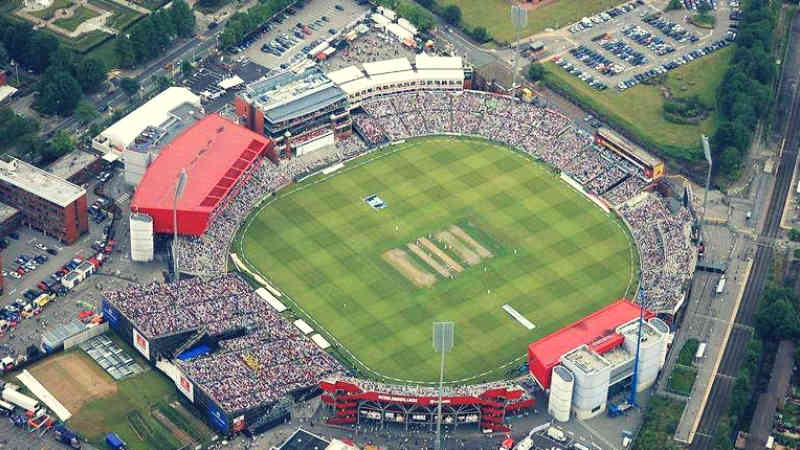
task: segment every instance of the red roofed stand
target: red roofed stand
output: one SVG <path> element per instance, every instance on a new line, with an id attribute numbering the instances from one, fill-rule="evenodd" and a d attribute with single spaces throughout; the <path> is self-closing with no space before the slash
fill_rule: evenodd
<path id="1" fill-rule="evenodd" d="M 154 233 L 173 233 L 172 215 L 175 187 L 180 170 L 186 168 L 188 176 L 185 190 L 177 205 L 178 234 L 199 236 L 204 233 L 217 213 L 222 210 L 239 183 L 249 177 L 254 166 L 273 149 L 273 142 L 267 138 L 213 113 L 190 127 L 164 147 L 150 166 L 136 189 L 131 205 L 131 212 L 144 213 L 153 218 Z"/>
<path id="2" fill-rule="evenodd" d="M 591 349 L 601 354 L 607 352 L 623 343 L 624 337 L 614 332 L 617 327 L 638 318 L 640 314 L 640 306 L 625 299 L 621 299 L 568 326 L 528 345 L 529 367 L 532 374 L 542 388 L 546 389 L 550 387 L 552 370 L 559 362 L 561 356 L 582 345 L 589 345 Z M 645 320 L 655 317 L 653 313 L 645 310 Z"/>

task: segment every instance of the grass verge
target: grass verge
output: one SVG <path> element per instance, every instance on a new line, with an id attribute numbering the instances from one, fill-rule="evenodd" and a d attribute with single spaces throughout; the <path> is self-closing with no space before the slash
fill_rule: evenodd
<path id="1" fill-rule="evenodd" d="M 115 13 L 107 19 L 106 24 L 109 27 L 118 30 L 122 30 L 138 19 L 142 14 L 132 9 L 111 1 L 105 0 L 89 0 L 90 3 L 103 9 Z"/>
<path id="2" fill-rule="evenodd" d="M 661 395 L 654 395 L 650 400 L 645 411 L 643 424 L 633 443 L 632 450 L 650 450 L 654 449 L 675 450 L 682 448 L 673 438 L 674 433 L 680 420 L 681 415 L 685 406 L 685 402 Z"/>
<path id="3" fill-rule="evenodd" d="M 92 10 L 83 6 L 79 6 L 74 11 L 73 15 L 68 18 L 59 19 L 53 22 L 55 25 L 70 31 L 73 31 L 83 22 L 99 15 L 99 14 Z"/>
<path id="4" fill-rule="evenodd" d="M 690 394 L 698 372 L 693 368 L 679 365 L 675 365 L 672 371 L 669 379 L 667 389 L 672 392 L 680 395 L 689 396 Z"/>
<path id="5" fill-rule="evenodd" d="M 702 158 L 702 152 L 699 146 L 699 134 L 713 135 L 717 114 L 713 111 L 706 118 L 697 124 L 678 124 L 667 121 L 662 114 L 666 91 L 675 97 L 685 97 L 696 95 L 707 105 L 716 105 L 716 94 L 734 51 L 731 46 L 696 61 L 678 68 L 668 73 L 663 85 L 638 85 L 623 92 L 611 88 L 600 93 L 552 62 L 544 63 L 547 70 L 543 81 L 547 86 L 570 97 L 577 103 L 591 110 L 614 126 L 625 130 L 647 148 L 657 150 L 660 155 L 668 159 L 693 162 Z"/>
<path id="6" fill-rule="evenodd" d="M 694 360 L 697 350 L 699 346 L 699 342 L 696 338 L 691 338 L 686 341 L 681 349 L 679 354 L 677 363 L 684 366 L 691 366 Z"/>

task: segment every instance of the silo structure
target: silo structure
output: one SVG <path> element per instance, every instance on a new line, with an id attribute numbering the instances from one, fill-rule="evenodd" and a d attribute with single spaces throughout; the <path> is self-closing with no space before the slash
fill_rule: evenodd
<path id="1" fill-rule="evenodd" d="M 131 259 L 135 262 L 147 262 L 152 261 L 154 256 L 153 227 L 153 220 L 149 215 L 137 213 L 131 213 L 130 218 Z"/>
<path id="2" fill-rule="evenodd" d="M 641 342 L 639 350 L 637 393 L 652 386 L 662 366 L 663 350 L 663 341 L 666 337 L 649 323 L 645 322 L 642 327 Z M 639 322 L 637 318 L 637 320 L 623 326 L 621 330 L 625 337 L 624 347 L 635 359 Z"/>
<path id="3" fill-rule="evenodd" d="M 670 330 L 668 325 L 665 322 L 658 318 L 655 317 L 648 320 L 648 323 L 659 332 L 663 334 L 662 343 L 662 353 L 660 365 L 662 369 L 665 363 L 668 350 Z"/>
<path id="4" fill-rule="evenodd" d="M 572 373 L 562 365 L 553 367 L 550 391 L 548 401 L 548 413 L 556 420 L 560 422 L 568 422 L 571 412 L 571 406 L 575 379 Z"/>
<path id="5" fill-rule="evenodd" d="M 561 364 L 568 368 L 574 376 L 575 380 L 574 384 L 572 405 L 575 416 L 580 420 L 585 420 L 603 413 L 605 410 L 610 382 L 611 364 L 599 355 L 589 350 L 588 346 L 584 345 L 562 356 Z"/>

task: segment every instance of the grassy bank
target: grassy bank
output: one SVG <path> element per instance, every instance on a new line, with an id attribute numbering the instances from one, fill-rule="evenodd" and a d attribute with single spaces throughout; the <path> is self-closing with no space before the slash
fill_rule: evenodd
<path id="1" fill-rule="evenodd" d="M 544 63 L 547 70 L 544 80 L 545 84 L 570 97 L 580 104 L 593 110 L 614 126 L 626 130 L 647 147 L 658 149 L 664 158 L 688 161 L 695 161 L 703 157 L 699 142 L 699 134 L 712 135 L 715 128 L 716 113 L 712 112 L 698 124 L 677 124 L 665 120 L 662 109 L 665 101 L 664 91 L 675 97 L 686 97 L 697 95 L 705 104 L 714 105 L 717 91 L 733 54 L 733 47 L 729 47 L 689 64 L 680 67 L 668 73 L 663 85 L 638 85 L 621 93 L 615 89 L 598 92 L 552 62 Z"/>

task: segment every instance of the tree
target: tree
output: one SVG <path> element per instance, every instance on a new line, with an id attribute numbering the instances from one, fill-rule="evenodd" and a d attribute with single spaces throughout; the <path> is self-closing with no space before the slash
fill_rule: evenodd
<path id="1" fill-rule="evenodd" d="M 20 60 L 23 64 L 36 72 L 43 72 L 49 65 L 51 56 L 59 47 L 58 39 L 53 36 L 39 32 L 34 32 L 32 35 L 27 47 L 22 50 L 22 54 Z"/>
<path id="2" fill-rule="evenodd" d="M 460 22 L 462 17 L 462 13 L 460 9 L 457 5 L 452 4 L 445 7 L 442 12 L 442 16 L 444 20 L 448 23 L 452 25 L 458 25 Z"/>
<path id="3" fill-rule="evenodd" d="M 417 4 L 418 3 L 422 6 L 430 10 L 435 9 L 433 8 L 437 5 L 436 4 L 435 0 L 417 0 Z"/>
<path id="4" fill-rule="evenodd" d="M 488 30 L 484 27 L 479 26 L 472 29 L 471 34 L 470 32 L 471 37 L 479 43 L 484 43 L 490 40 L 491 36 L 489 35 Z"/>
<path id="5" fill-rule="evenodd" d="M 788 233 L 788 238 L 792 241 L 796 241 L 794 242 L 800 241 L 800 230 L 799 230 L 795 228 L 791 228 Z"/>
<path id="6" fill-rule="evenodd" d="M 194 32 L 196 21 L 194 14 L 185 0 L 173 0 L 172 6 L 169 10 L 178 36 L 183 37 L 191 36 Z"/>
<path id="7" fill-rule="evenodd" d="M 84 92 L 96 92 L 103 88 L 106 77 L 107 70 L 105 64 L 102 60 L 91 57 L 87 57 L 79 65 L 79 69 L 76 74 L 76 78 Z"/>
<path id="8" fill-rule="evenodd" d="M 31 134 L 34 135 L 39 129 L 39 125 L 38 121 L 21 116 L 16 113 L 8 107 L 2 107 L 0 110 L 0 150 L 14 146 L 23 136 Z"/>
<path id="9" fill-rule="evenodd" d="M 187 60 L 185 59 L 181 61 L 180 69 L 183 76 L 187 77 L 191 75 L 193 71 L 193 69 L 192 64 Z"/>
<path id="10" fill-rule="evenodd" d="M 48 160 L 54 160 L 74 150 L 76 146 L 75 141 L 70 134 L 63 130 L 59 130 L 56 134 L 48 143 L 43 157 Z"/>
<path id="11" fill-rule="evenodd" d="M 164 90 L 171 86 L 172 86 L 173 83 L 171 79 L 166 77 L 167 76 L 160 75 L 155 78 L 155 82 L 159 92 Z"/>
<path id="12" fill-rule="evenodd" d="M 665 10 L 668 11 L 681 9 L 683 6 L 681 0 L 670 0 Z"/>
<path id="13" fill-rule="evenodd" d="M 129 97 L 133 97 L 140 89 L 140 85 L 138 81 L 132 78 L 125 77 L 120 80 L 119 85 L 123 92 Z"/>
<path id="14" fill-rule="evenodd" d="M 81 100 L 75 110 L 75 116 L 80 122 L 84 123 L 88 123 L 94 120 L 98 115 L 98 113 L 94 105 L 90 102 L 86 100 Z"/>
<path id="15" fill-rule="evenodd" d="M 543 78 L 544 74 L 545 74 L 545 70 L 543 65 L 539 63 L 532 63 L 528 69 L 527 75 L 530 80 L 535 82 Z"/>
<path id="16" fill-rule="evenodd" d="M 39 93 L 35 100 L 34 104 L 36 108 L 46 114 L 58 114 L 64 116 L 72 114 L 77 106 L 82 94 L 80 85 L 70 73 L 57 68 L 48 69 L 44 74 L 39 84 Z"/>
<path id="17" fill-rule="evenodd" d="M 127 36 L 118 36 L 115 41 L 114 46 L 114 50 L 118 57 L 122 68 L 130 69 L 136 66 L 136 55 L 135 50 L 131 41 Z"/>
<path id="18" fill-rule="evenodd" d="M 10 57 L 8 52 L 3 45 L 0 45 L 0 67 L 3 67 L 7 65 L 10 61 Z"/>

